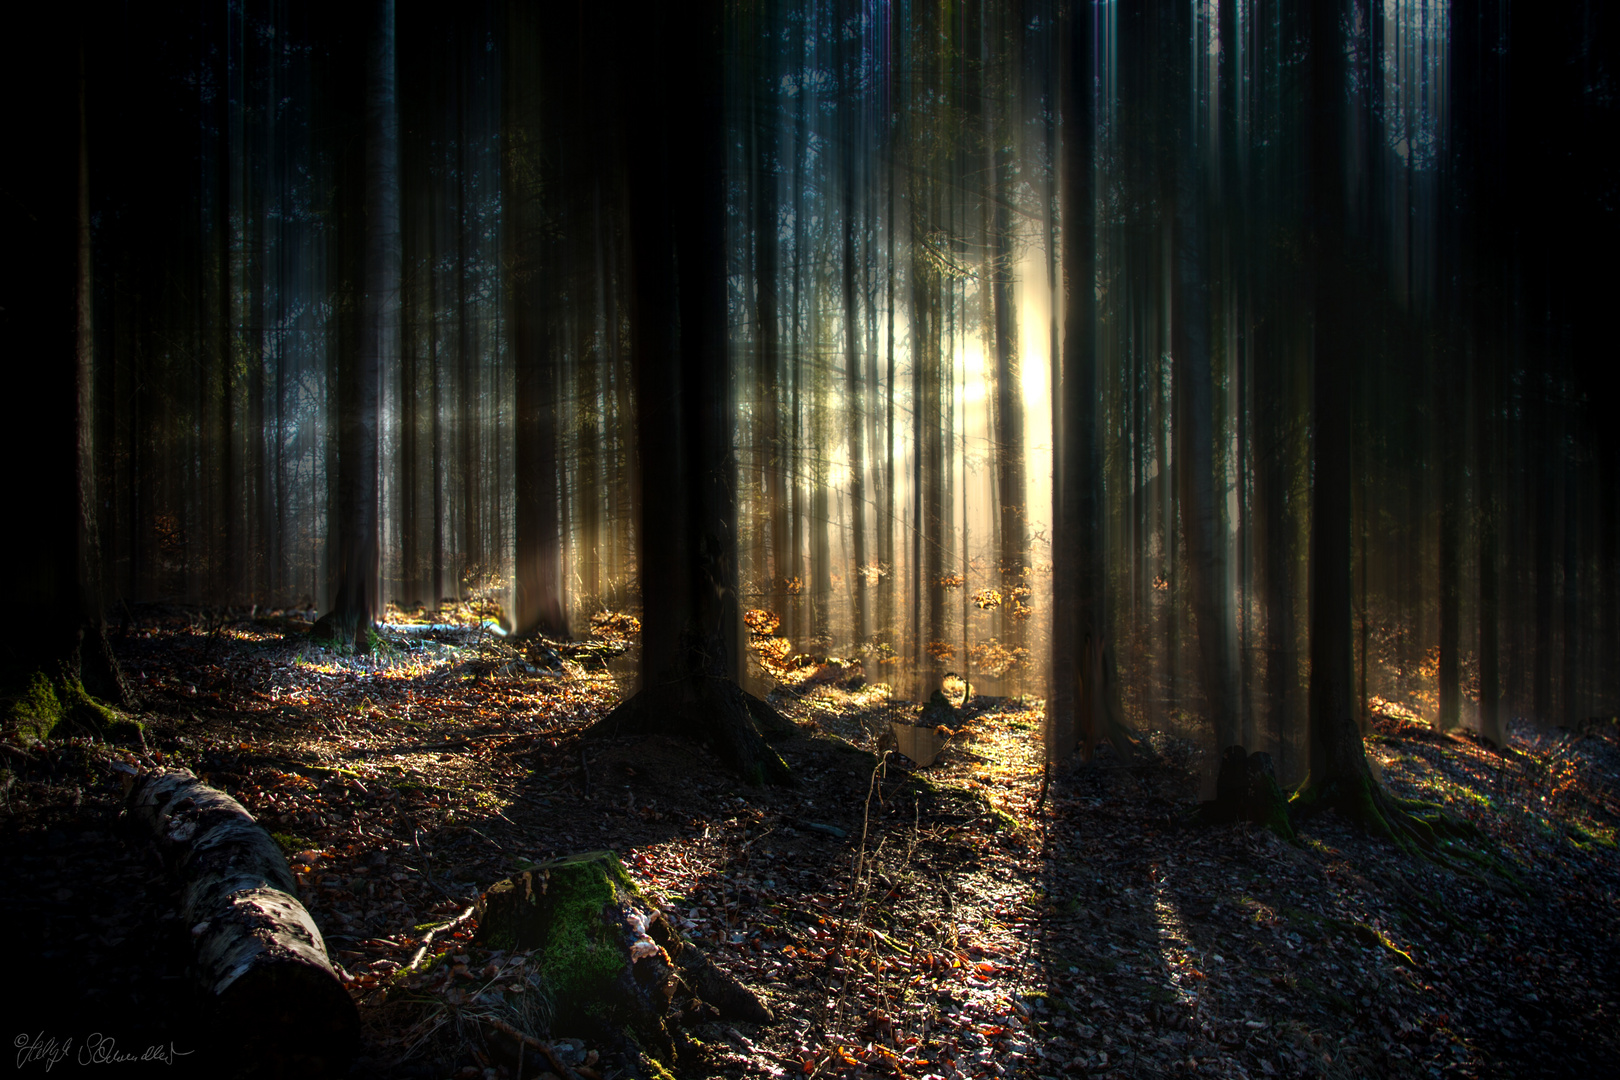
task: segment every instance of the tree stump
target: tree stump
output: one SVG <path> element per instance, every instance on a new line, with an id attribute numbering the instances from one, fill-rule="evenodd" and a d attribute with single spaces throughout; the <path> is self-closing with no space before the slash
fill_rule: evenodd
<path id="1" fill-rule="evenodd" d="M 1262 752 L 1246 753 L 1242 746 L 1231 746 L 1223 752 L 1216 785 L 1216 799 L 1201 805 L 1193 814 L 1194 823 L 1217 823 L 1235 821 L 1247 821 L 1269 829 L 1281 838 L 1291 840 L 1295 835 L 1290 816 L 1288 799 L 1276 781 L 1274 768 L 1269 754 Z"/>
<path id="2" fill-rule="evenodd" d="M 479 900 L 477 942 L 490 948 L 537 951 L 541 977 L 555 1004 L 555 1028 L 585 1029 L 623 1055 L 623 1068 L 654 1077 L 679 1057 L 681 1042 L 677 1016 L 710 1006 L 722 1017 L 758 1023 L 770 1022 L 772 1014 L 754 994 L 683 939 L 673 925 L 637 889 L 612 851 L 595 851 L 548 862 L 491 886 Z"/>
<path id="3" fill-rule="evenodd" d="M 160 770 L 139 775 L 128 794 L 128 813 L 152 836 L 167 866 L 183 883 L 181 913 L 195 940 L 195 974 L 223 1052 L 236 1058 L 235 1074 L 247 1076 L 315 1076 L 341 1073 L 357 1047 L 358 1013 L 328 958 L 320 931 L 295 895 L 296 885 L 278 846 L 240 803 L 184 770 Z"/>

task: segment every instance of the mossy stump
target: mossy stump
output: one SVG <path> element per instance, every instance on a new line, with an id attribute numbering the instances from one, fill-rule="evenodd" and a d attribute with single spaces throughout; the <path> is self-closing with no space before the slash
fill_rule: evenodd
<path id="1" fill-rule="evenodd" d="M 749 989 L 713 965 L 697 948 L 686 942 L 658 909 L 641 894 L 613 851 L 594 851 L 548 862 L 491 886 L 479 900 L 477 943 L 495 949 L 537 951 L 541 975 L 556 1006 L 555 1027 L 588 1031 L 624 1059 L 618 1066 L 626 1075 L 654 1076 L 678 1058 L 684 1039 L 677 1022 L 682 1015 L 714 1015 L 757 1023 L 770 1022 L 772 1014 Z"/>
<path id="2" fill-rule="evenodd" d="M 77 677 L 65 672 L 56 681 L 37 671 L 21 686 L 8 686 L 0 695 L 7 703 L 5 710 L 5 727 L 14 731 L 19 741 L 25 745 L 44 741 L 62 732 L 64 723 L 71 730 L 115 742 L 140 745 L 144 742 L 142 724 L 119 710 L 93 697 Z"/>

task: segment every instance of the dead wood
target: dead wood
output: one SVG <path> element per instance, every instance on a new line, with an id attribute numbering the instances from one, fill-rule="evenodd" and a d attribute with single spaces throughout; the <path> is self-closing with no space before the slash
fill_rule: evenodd
<path id="1" fill-rule="evenodd" d="M 588 1028 L 620 1054 L 626 1072 L 657 1075 L 655 1062 L 674 1063 L 684 1041 L 675 1022 L 676 1013 L 706 1004 L 723 1017 L 755 1023 L 770 1023 L 773 1014 L 753 992 L 718 967 L 680 935 L 660 911 L 639 892 L 612 851 L 597 851 L 548 862 L 491 886 L 479 900 L 478 944 L 505 950 L 535 950 L 547 990 L 556 1002 L 556 1024 Z"/>
<path id="2" fill-rule="evenodd" d="M 340 1072 L 357 1045 L 358 1012 L 327 955 L 321 933 L 295 894 L 297 887 L 278 846 L 240 803 L 184 770 L 158 770 L 139 775 L 127 797 L 128 813 L 153 839 L 166 865 L 182 882 L 181 913 L 193 936 L 195 975 L 214 1028 L 245 1076 L 331 1075 Z"/>

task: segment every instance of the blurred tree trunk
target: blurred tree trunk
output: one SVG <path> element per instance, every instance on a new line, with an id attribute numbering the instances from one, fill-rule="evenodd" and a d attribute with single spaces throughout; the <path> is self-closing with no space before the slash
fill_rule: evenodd
<path id="1" fill-rule="evenodd" d="M 1439 617 L 1438 698 L 1437 731 L 1448 731 L 1458 726 L 1460 713 L 1459 659 L 1460 637 L 1460 545 L 1459 534 L 1461 507 L 1461 443 L 1466 425 L 1457 414 L 1463 405 L 1455 383 L 1458 373 L 1452 372 L 1451 349 L 1447 347 L 1431 360 L 1442 383 L 1437 389 L 1435 404 L 1439 413 L 1438 436 L 1440 445 L 1438 567 Z"/>
<path id="2" fill-rule="evenodd" d="M 1215 490 L 1214 377 L 1210 290 L 1213 265 L 1209 170 L 1202 160 L 1208 153 L 1201 144 L 1208 134 L 1188 129 L 1184 109 L 1175 166 L 1174 273 L 1171 348 L 1174 363 L 1173 444 L 1180 515 L 1187 554 L 1187 572 L 1198 651 L 1200 681 L 1218 754 L 1242 741 L 1242 726 L 1238 710 L 1235 648 L 1226 585 L 1225 532 Z M 1182 101 L 1196 97 L 1191 66 L 1175 80 Z M 1178 12 L 1175 25 L 1182 36 L 1194 32 Z"/>
<path id="3" fill-rule="evenodd" d="M 722 8 L 713 1 L 637 22 L 625 60 L 625 102 L 636 102 L 626 147 L 630 206 L 638 444 L 642 479 L 639 565 L 643 603 L 640 690 L 591 728 L 597 734 L 668 732 L 707 742 L 724 762 L 751 783 L 790 783 L 793 776 L 760 732 L 789 733 L 793 726 L 738 685 L 740 667 L 734 390 L 728 365 L 721 64 Z M 679 82 L 691 93 L 672 96 L 667 88 Z"/>
<path id="4" fill-rule="evenodd" d="M 1311 811 L 1333 806 L 1377 833 L 1405 838 L 1406 819 L 1370 772 L 1355 711 L 1352 654 L 1351 527 L 1351 426 L 1348 412 L 1357 360 L 1350 290 L 1354 284 L 1346 235 L 1345 118 L 1347 84 L 1340 0 L 1314 0 L 1310 9 L 1309 152 L 1311 251 L 1314 264 L 1313 422 L 1314 428 L 1310 558 L 1310 774 L 1296 804 Z"/>
<path id="5" fill-rule="evenodd" d="M 1023 390 L 1014 294 L 1012 202 L 1016 196 L 1012 148 L 996 145 L 992 148 L 995 181 L 993 222 L 992 291 L 995 351 L 995 459 L 998 496 L 998 584 L 1005 601 L 999 613 L 1005 647 L 1010 650 L 1024 646 L 1024 622 L 1015 615 L 1014 591 L 1027 585 L 1028 555 Z"/>
<path id="6" fill-rule="evenodd" d="M 107 637 L 103 603 L 95 473 L 91 230 L 87 87 L 79 28 L 58 11 L 21 11 L 11 29 L 28 43 L 36 66 L 8 69 L 3 77 L 10 100 L 35 102 L 16 114 L 12 135 L 30 153 L 30 167 L 6 170 L 0 181 L 0 219 L 9 242 L 30 257 L 6 260 L 0 338 L 13 358 L 13 388 L 27 404 L 6 427 L 8 461 L 36 463 L 13 471 L 9 495 L 20 526 L 13 530 L 14 610 L 6 620 L 0 664 L 7 681 L 25 682 L 32 672 L 81 679 L 90 694 L 118 704 L 128 695 Z"/>
<path id="7" fill-rule="evenodd" d="M 1062 65 L 1063 126 L 1062 255 L 1065 321 L 1058 387 L 1053 399 L 1054 466 L 1053 471 L 1053 581 L 1048 756 L 1060 760 L 1079 746 L 1088 759 L 1099 729 L 1095 706 L 1100 696 L 1090 684 L 1093 673 L 1104 671 L 1103 647 L 1105 630 L 1101 435 L 1097 419 L 1096 260 L 1094 166 L 1095 129 L 1093 12 L 1090 4 L 1071 10 Z"/>
<path id="8" fill-rule="evenodd" d="M 559 340 L 557 324 L 560 297 L 570 295 L 559 243 L 547 241 L 548 215 L 561 213 L 577 193 L 567 189 L 561 177 L 568 147 L 581 145 L 571 118 L 578 116 L 578 102 L 568 101 L 574 49 L 560 48 L 539 56 L 541 36 L 537 11 L 520 3 L 507 6 L 507 55 L 503 70 L 502 195 L 506 252 L 508 319 L 515 370 L 515 594 L 511 618 L 513 633 L 566 637 L 568 633 L 563 561 L 562 495 L 558 478 Z M 575 140 L 553 134 L 554 146 L 547 150 L 541 125 L 542 111 Z M 560 39 L 571 41 L 566 13 L 550 20 Z"/>
<path id="9" fill-rule="evenodd" d="M 380 408 L 382 372 L 399 351 L 399 292 L 401 253 L 395 53 L 394 0 L 378 0 L 368 29 L 362 169 L 348 168 L 350 184 L 361 184 L 362 200 L 348 192 L 349 211 L 339 227 L 349 232 L 343 251 L 360 257 L 359 273 L 352 277 L 356 324 L 339 332 L 337 535 L 334 543 L 337 580 L 332 607 L 314 627 L 317 634 L 361 650 L 369 647 L 369 632 L 380 610 Z"/>
<path id="10" fill-rule="evenodd" d="M 866 495 L 865 458 L 862 438 L 865 415 L 860 347 L 860 311 L 856 288 L 856 231 L 857 113 L 862 103 L 858 93 L 858 70 L 862 59 L 858 54 L 846 55 L 844 36 L 839 34 L 837 48 L 841 93 L 839 115 L 842 198 L 842 312 L 845 334 L 845 432 L 849 473 L 851 560 L 845 568 L 853 604 L 852 631 L 855 654 L 867 637 L 867 592 L 863 569 L 866 563 L 865 506 Z"/>

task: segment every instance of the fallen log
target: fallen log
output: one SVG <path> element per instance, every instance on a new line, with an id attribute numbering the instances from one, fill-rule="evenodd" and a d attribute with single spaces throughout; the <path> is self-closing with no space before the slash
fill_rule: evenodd
<path id="1" fill-rule="evenodd" d="M 296 883 L 277 844 L 240 803 L 184 770 L 158 770 L 139 775 L 127 795 L 128 815 L 152 836 L 167 867 L 183 882 L 181 913 L 194 938 L 194 971 L 214 1029 L 233 1064 L 221 1070 L 247 1076 L 312 1076 L 342 1072 L 357 1046 L 358 1013 L 327 954 L 320 931 L 296 896 Z"/>

